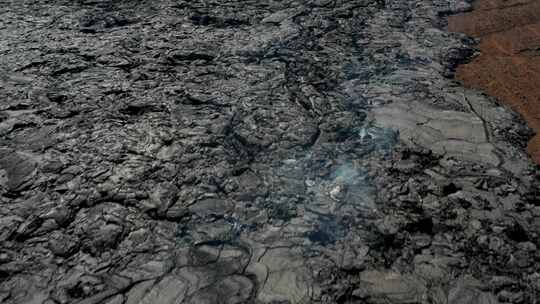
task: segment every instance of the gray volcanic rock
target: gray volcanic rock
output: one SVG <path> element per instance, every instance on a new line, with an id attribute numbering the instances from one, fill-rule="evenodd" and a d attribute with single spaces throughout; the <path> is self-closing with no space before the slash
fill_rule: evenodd
<path id="1" fill-rule="evenodd" d="M 426 294 L 427 290 L 424 282 L 419 281 L 415 276 L 402 275 L 398 273 L 390 272 L 366 271 L 360 274 L 360 288 L 354 291 L 353 295 L 360 298 L 369 297 L 371 303 L 419 303 L 427 299 Z"/>
<path id="2" fill-rule="evenodd" d="M 466 0 L 204 1 L 163 0 L 99 1 L 29 0 L 3 2 L 0 18 L 0 303 L 105 303 L 109 304 L 178 303 L 532 303 L 540 290 L 539 247 L 540 215 L 540 175 L 523 151 L 529 131 L 517 116 L 482 93 L 465 89 L 451 79 L 455 66 L 473 53 L 472 39 L 445 31 L 444 16 L 470 8 Z"/>

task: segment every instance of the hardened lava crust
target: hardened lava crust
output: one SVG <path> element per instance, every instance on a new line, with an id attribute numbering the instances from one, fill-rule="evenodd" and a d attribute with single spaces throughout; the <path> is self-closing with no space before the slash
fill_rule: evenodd
<path id="1" fill-rule="evenodd" d="M 282 304 L 286 303 L 453 304 L 535 303 L 540 291 L 540 188 L 540 173 L 524 151 L 531 133 L 520 117 L 493 97 L 463 86 L 454 79 L 455 69 L 474 55 L 474 39 L 447 30 L 447 16 L 472 10 L 469 1 L 455 0 L 151 0 L 114 1 L 106 0 L 0 0 L 0 302 L 10 304 L 128 304 L 229 303 Z"/>

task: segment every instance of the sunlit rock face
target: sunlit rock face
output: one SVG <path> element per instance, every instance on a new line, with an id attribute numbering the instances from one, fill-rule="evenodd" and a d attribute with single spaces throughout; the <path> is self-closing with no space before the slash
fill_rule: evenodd
<path id="1" fill-rule="evenodd" d="M 33 1 L 7 2 L 0 11 L 1 95 L 0 118 L 0 303 L 104 303 L 109 304 L 166 303 L 461 303 L 532 302 L 540 288 L 536 257 L 540 212 L 538 208 L 540 176 L 523 151 L 530 131 L 517 116 L 482 93 L 463 88 L 452 79 L 456 66 L 472 55 L 472 40 L 446 31 L 446 16 L 471 9 L 467 1 L 449 0 L 247 1 Z"/>

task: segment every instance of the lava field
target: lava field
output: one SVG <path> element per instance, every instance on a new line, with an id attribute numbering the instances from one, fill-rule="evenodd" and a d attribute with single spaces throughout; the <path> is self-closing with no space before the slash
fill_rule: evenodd
<path id="1" fill-rule="evenodd" d="M 291 304 L 295 303 L 384 304 L 456 304 L 539 303 L 540 296 L 540 173 L 534 144 L 527 144 L 538 130 L 537 51 L 537 1 L 395 0 L 0 0 L 0 304 Z M 523 98 L 529 110 L 521 111 Z"/>

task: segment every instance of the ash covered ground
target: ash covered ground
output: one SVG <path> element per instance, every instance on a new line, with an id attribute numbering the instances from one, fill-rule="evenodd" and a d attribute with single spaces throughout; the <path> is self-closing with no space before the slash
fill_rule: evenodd
<path id="1" fill-rule="evenodd" d="M 398 0 L 206 1 L 1 0 L 0 17 L 0 303 L 102 303 L 111 304 L 164 303 L 420 303 L 453 304 L 534 303 L 540 293 L 539 238 L 540 225 L 539 172 L 524 152 L 530 131 L 516 114 L 481 92 L 465 89 L 453 79 L 454 69 L 474 53 L 474 41 L 464 35 L 447 33 L 445 16 L 470 9 L 466 0 Z"/>

